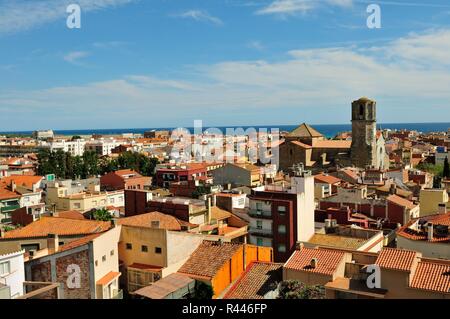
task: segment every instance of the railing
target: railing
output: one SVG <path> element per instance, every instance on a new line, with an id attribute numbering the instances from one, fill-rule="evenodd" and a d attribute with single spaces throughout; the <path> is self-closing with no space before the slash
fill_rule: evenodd
<path id="1" fill-rule="evenodd" d="M 254 210 L 250 210 L 248 214 L 250 217 L 259 218 L 265 218 L 270 219 L 272 218 L 272 214 L 271 211 Z"/>
<path id="2" fill-rule="evenodd" d="M 121 289 L 117 291 L 116 295 L 115 295 L 110 299 L 123 299 L 123 290 Z"/>
<path id="3" fill-rule="evenodd" d="M 21 207 L 19 206 L 21 205 L 10 205 L 8 206 L 4 206 L 0 208 L 0 213 L 4 213 L 13 211 Z"/>
<path id="4" fill-rule="evenodd" d="M 272 237 L 273 235 L 273 231 L 270 229 L 261 229 L 253 227 L 250 227 L 249 230 L 249 232 L 251 235 L 265 237 Z"/>

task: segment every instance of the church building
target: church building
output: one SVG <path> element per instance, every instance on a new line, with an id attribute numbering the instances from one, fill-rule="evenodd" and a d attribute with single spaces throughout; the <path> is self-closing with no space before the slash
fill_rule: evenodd
<path id="1" fill-rule="evenodd" d="M 332 140 L 328 139 L 319 132 L 307 124 L 303 123 L 285 136 L 283 142 L 279 145 L 280 165 L 280 169 L 284 171 L 290 171 L 294 164 L 303 163 L 306 168 L 315 172 L 319 172 L 332 167 L 343 167 L 352 165 L 357 167 L 364 168 L 369 167 L 377 169 L 385 169 L 386 158 L 385 141 L 382 132 L 377 132 L 376 125 L 376 102 L 364 97 L 352 103 L 352 140 Z"/>

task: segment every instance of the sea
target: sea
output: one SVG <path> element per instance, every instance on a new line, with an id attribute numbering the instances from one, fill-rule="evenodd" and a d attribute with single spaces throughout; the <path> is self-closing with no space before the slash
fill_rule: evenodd
<path id="1" fill-rule="evenodd" d="M 142 134 L 147 131 L 156 130 L 172 130 L 176 128 L 172 127 L 163 127 L 155 128 L 122 128 L 102 129 L 54 130 L 55 135 L 72 136 L 78 135 L 81 136 L 97 134 L 95 135 L 108 135 L 137 134 Z M 385 124 L 378 124 L 378 129 L 403 130 L 403 129 L 416 131 L 424 133 L 437 132 L 447 132 L 450 128 L 450 123 L 387 123 Z M 332 124 L 326 125 L 321 124 L 317 125 L 310 125 L 326 137 L 331 138 L 340 133 L 351 131 L 351 124 Z M 240 126 L 214 127 L 225 133 L 228 128 L 234 129 L 239 128 L 246 130 L 250 128 L 254 128 L 258 131 L 266 129 L 269 131 L 272 129 L 277 129 L 280 131 L 291 131 L 299 125 L 267 125 L 265 126 Z M 18 131 L 16 132 L 1 132 L 0 134 L 31 135 L 33 131 Z M 194 127 L 185 127 L 192 133 L 194 132 Z M 202 131 L 207 131 L 209 127 L 204 127 Z"/>

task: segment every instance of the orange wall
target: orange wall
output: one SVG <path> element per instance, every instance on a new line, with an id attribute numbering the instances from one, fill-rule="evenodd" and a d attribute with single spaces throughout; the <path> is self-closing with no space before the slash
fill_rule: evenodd
<path id="1" fill-rule="evenodd" d="M 271 247 L 259 247 L 251 245 L 245 245 L 240 248 L 233 256 L 230 260 L 227 261 L 211 280 L 211 282 L 214 292 L 213 298 L 216 298 L 232 283 L 242 274 L 250 263 L 254 261 L 258 261 L 273 262 L 273 251 Z M 245 267 L 244 264 L 244 259 L 245 261 Z"/>

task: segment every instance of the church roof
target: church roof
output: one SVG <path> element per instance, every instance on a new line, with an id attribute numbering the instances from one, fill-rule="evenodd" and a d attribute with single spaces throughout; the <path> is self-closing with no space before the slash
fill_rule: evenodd
<path id="1" fill-rule="evenodd" d="M 323 135 L 313 128 L 307 124 L 303 123 L 288 134 L 289 137 L 300 137 L 304 138 L 323 137 Z"/>

